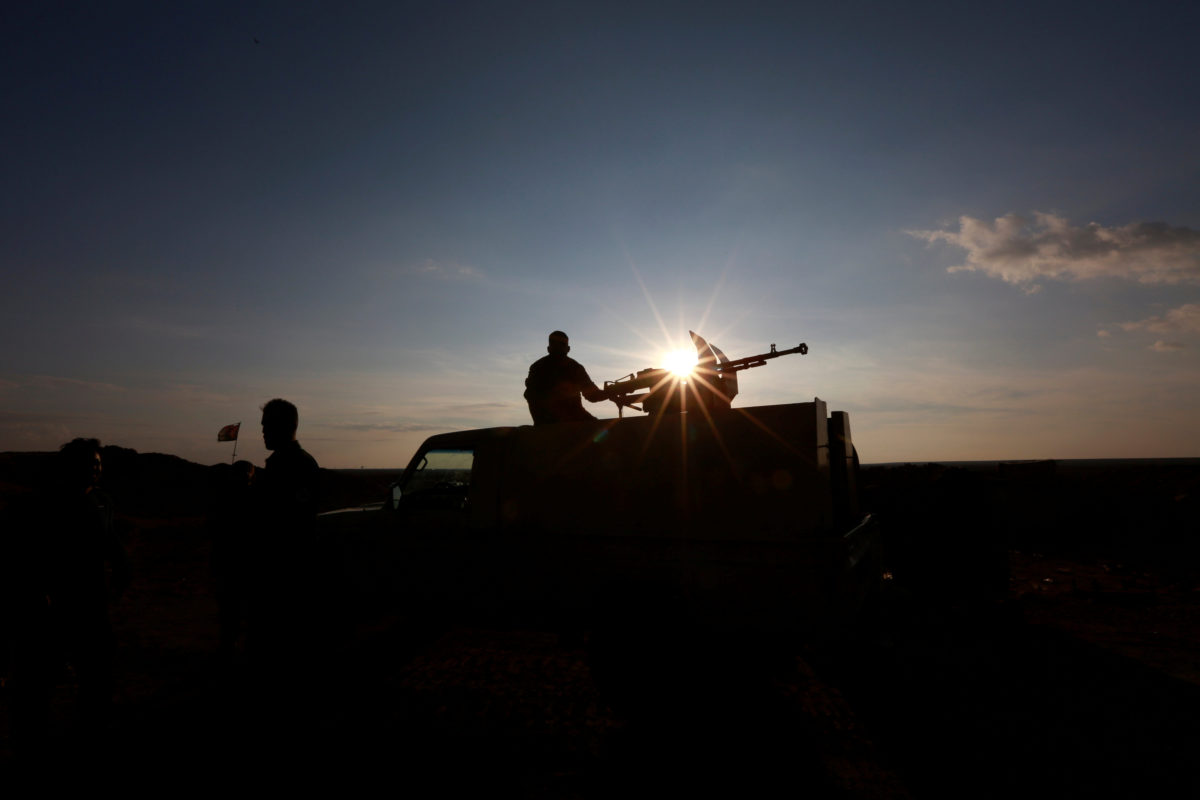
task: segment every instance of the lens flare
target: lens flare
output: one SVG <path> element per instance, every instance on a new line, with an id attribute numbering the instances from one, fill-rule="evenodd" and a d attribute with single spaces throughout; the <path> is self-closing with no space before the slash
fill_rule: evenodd
<path id="1" fill-rule="evenodd" d="M 678 377 L 686 378 L 691 376 L 698 360 L 695 350 L 677 349 L 663 355 L 663 367 Z"/>

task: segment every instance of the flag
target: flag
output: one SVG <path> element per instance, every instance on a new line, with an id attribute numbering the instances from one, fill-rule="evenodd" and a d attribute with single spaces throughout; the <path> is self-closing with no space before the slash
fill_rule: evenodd
<path id="1" fill-rule="evenodd" d="M 227 425 L 220 429 L 217 436 L 217 442 L 237 441 L 238 437 L 241 422 L 235 424 Z"/>

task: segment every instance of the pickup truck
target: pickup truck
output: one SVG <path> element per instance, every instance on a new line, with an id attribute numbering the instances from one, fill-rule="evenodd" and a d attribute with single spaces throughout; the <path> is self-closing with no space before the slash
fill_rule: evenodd
<path id="1" fill-rule="evenodd" d="M 479 614 L 586 627 L 609 614 L 665 612 L 717 629 L 802 630 L 844 621 L 877 593 L 882 575 L 881 533 L 871 516 L 860 511 L 857 498 L 858 461 L 846 412 L 828 412 L 824 400 L 809 402 L 656 416 L 461 431 L 432 436 L 423 443 L 381 506 L 323 514 L 318 522 L 329 553 L 336 554 L 355 595 L 373 602 L 404 602 L 433 612 Z"/>

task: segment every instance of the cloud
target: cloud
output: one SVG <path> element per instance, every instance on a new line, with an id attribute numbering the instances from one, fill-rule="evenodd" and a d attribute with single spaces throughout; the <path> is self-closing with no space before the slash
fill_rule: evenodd
<path id="1" fill-rule="evenodd" d="M 975 406 L 963 404 L 936 402 L 914 399 L 878 398 L 858 403 L 856 409 L 874 413 L 897 415 L 914 418 L 929 417 L 940 418 L 952 416 L 1006 413 L 1018 413 L 1016 408 L 998 408 L 986 405 Z"/>
<path id="2" fill-rule="evenodd" d="M 316 423 L 313 427 L 325 428 L 344 431 L 361 432 L 407 433 L 416 432 L 444 431 L 446 427 L 427 423 L 407 421 L 408 422 L 378 423 Z"/>
<path id="3" fill-rule="evenodd" d="M 409 274 L 430 277 L 445 280 L 480 280 L 485 277 L 483 272 L 476 267 L 450 262 L 444 262 L 433 259 L 425 259 L 425 260 L 405 270 Z"/>
<path id="4" fill-rule="evenodd" d="M 1128 333 L 1146 332 L 1160 336 L 1186 337 L 1190 335 L 1200 335 L 1200 304 L 1186 304 L 1177 308 L 1171 309 L 1164 314 L 1137 321 L 1119 323 L 1117 327 Z M 1187 346 L 1183 341 L 1159 339 L 1147 348 L 1153 351 L 1163 353 L 1184 350 Z M 1109 331 L 1101 330 L 1097 335 L 1110 336 Z"/>
<path id="5" fill-rule="evenodd" d="M 235 407 L 239 398 L 235 395 L 216 390 L 204 384 L 180 382 L 171 382 L 150 390 L 155 398 L 155 402 L 165 407 L 176 408 L 200 406 L 199 407 L 231 408 Z"/>
<path id="6" fill-rule="evenodd" d="M 949 268 L 950 272 L 977 271 L 1033 292 L 1038 290 L 1040 280 L 1078 281 L 1105 278 L 1118 278 L 1146 284 L 1200 284 L 1200 231 L 1185 227 L 1173 227 L 1161 222 L 1139 222 L 1117 227 L 1106 227 L 1093 222 L 1081 227 L 1072 226 L 1064 217 L 1035 211 L 1032 220 L 1011 213 L 991 222 L 967 216 L 960 216 L 958 230 L 909 230 L 909 235 L 930 243 L 942 241 L 967 251 L 966 263 Z"/>
<path id="7" fill-rule="evenodd" d="M 160 336 L 187 339 L 202 339 L 211 338 L 213 334 L 212 328 L 207 326 L 180 324 L 182 323 L 159 320 L 142 317 L 128 317 L 121 320 L 118 324 L 147 335 Z"/>
<path id="8" fill-rule="evenodd" d="M 1169 310 L 1166 314 L 1139 321 L 1121 323 L 1120 327 L 1127 332 L 1140 331 L 1145 331 L 1159 335 L 1176 333 L 1187 333 L 1200 334 L 1200 304 L 1186 304 L 1177 308 Z"/>
<path id="9" fill-rule="evenodd" d="M 482 411 L 498 409 L 506 410 L 515 407 L 513 403 L 497 402 L 486 402 L 482 403 L 476 403 L 453 405 L 447 407 L 447 411 L 459 412 Z"/>
<path id="10" fill-rule="evenodd" d="M 98 422 L 98 417 L 84 413 L 20 412 L 0 411 L 0 450 L 37 450 L 41 451 L 56 450 L 63 443 L 79 435 L 94 435 L 92 430 Z"/>
<path id="11" fill-rule="evenodd" d="M 105 382 L 90 381 L 56 376 L 42 375 L 34 375 L 24 382 L 25 386 L 54 389 L 63 389 L 72 391 L 87 390 L 110 392 L 120 392 L 125 391 L 125 387 Z"/>

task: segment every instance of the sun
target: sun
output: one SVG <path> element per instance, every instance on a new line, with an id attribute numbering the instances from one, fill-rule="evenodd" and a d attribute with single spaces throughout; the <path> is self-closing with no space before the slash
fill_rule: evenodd
<path id="1" fill-rule="evenodd" d="M 664 354 L 662 361 L 662 366 L 679 378 L 687 378 L 691 376 L 695 367 L 698 363 L 698 359 L 694 349 L 677 349 Z"/>

